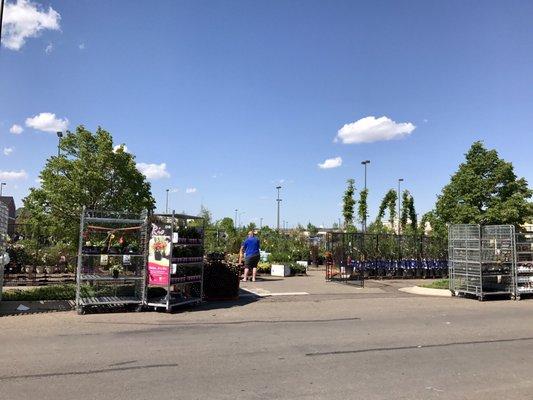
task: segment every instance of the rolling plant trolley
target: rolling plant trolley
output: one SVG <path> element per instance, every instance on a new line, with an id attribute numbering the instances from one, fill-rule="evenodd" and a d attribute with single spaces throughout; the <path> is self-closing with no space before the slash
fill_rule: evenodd
<path id="1" fill-rule="evenodd" d="M 516 269 L 515 273 L 516 289 L 516 298 L 519 299 L 524 295 L 529 295 L 533 294 L 533 231 L 528 231 L 524 232 L 516 233 Z"/>
<path id="2" fill-rule="evenodd" d="M 148 261 L 148 277 L 149 295 L 145 301 L 146 305 L 155 309 L 162 308 L 170 312 L 176 307 L 189 304 L 200 304 L 203 296 L 204 250 L 204 222 L 202 217 L 171 213 L 173 214 L 155 214 L 151 220 L 151 230 Z"/>
<path id="3" fill-rule="evenodd" d="M 4 279 L 4 272 L 5 264 L 4 255 L 6 250 L 7 244 L 8 215 L 8 210 L 6 206 L 2 203 L 0 203 L 0 302 L 2 298 L 2 291 Z"/>
<path id="4" fill-rule="evenodd" d="M 137 306 L 137 311 L 141 309 L 145 297 L 146 283 L 146 271 L 148 236 L 148 215 L 147 211 L 137 214 L 133 214 L 120 212 L 87 210 L 84 208 L 81 215 L 76 282 L 76 307 L 79 314 L 84 314 L 88 308 L 125 306 L 129 305 Z"/>
<path id="5" fill-rule="evenodd" d="M 488 226 L 470 225 L 452 225 L 448 229 L 450 291 L 454 295 L 472 295 L 482 301 L 489 296 L 515 296 L 516 269 L 515 230 L 513 225 L 492 225 Z"/>

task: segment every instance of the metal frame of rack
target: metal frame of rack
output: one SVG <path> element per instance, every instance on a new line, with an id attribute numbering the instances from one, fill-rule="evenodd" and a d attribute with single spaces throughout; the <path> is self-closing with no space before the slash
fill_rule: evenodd
<path id="1" fill-rule="evenodd" d="M 81 214 L 76 280 L 76 308 L 79 314 L 84 314 L 87 308 L 94 308 L 104 306 L 113 306 L 136 305 L 139 311 L 142 306 L 146 295 L 146 271 L 148 235 L 148 211 L 138 214 L 110 211 L 102 211 L 88 210 L 84 207 Z M 103 235 L 107 233 L 110 237 L 116 233 L 130 232 L 138 241 L 137 250 L 118 253 L 111 252 L 107 248 L 88 246 L 86 240 L 89 231 L 95 234 Z M 118 269 L 123 269 L 115 276 L 111 271 L 111 265 L 116 265 Z M 92 295 L 87 294 L 90 290 Z"/>
<path id="2" fill-rule="evenodd" d="M 515 296 L 516 269 L 515 228 L 511 225 L 496 225 L 484 226 L 464 224 L 460 225 L 450 225 L 448 233 L 450 290 L 453 295 L 473 295 L 481 301 L 488 296 Z"/>
<path id="3" fill-rule="evenodd" d="M 520 299 L 522 295 L 533 295 L 533 231 L 527 231 L 516 233 L 516 266 L 515 275 L 516 289 L 515 294 L 517 299 Z"/>
<path id="4" fill-rule="evenodd" d="M 153 298 L 146 298 L 145 305 L 154 309 L 162 308 L 169 312 L 175 307 L 191 304 L 198 304 L 202 302 L 203 294 L 203 286 L 204 264 L 203 258 L 204 240 L 204 221 L 202 217 L 173 213 L 171 214 L 155 214 L 152 218 L 159 220 L 159 224 L 170 225 L 172 228 L 170 235 L 170 245 L 168 263 L 168 279 L 165 279 L 162 284 L 156 283 L 150 283 L 150 267 L 148 264 L 148 270 L 149 278 L 147 282 L 148 286 L 165 288 L 166 293 L 164 296 Z M 200 237 L 194 238 L 180 236 L 179 232 L 179 228 L 189 227 L 191 221 L 197 222 L 195 227 Z M 196 257 L 174 257 L 177 248 L 190 249 L 196 249 Z M 197 268 L 196 274 L 190 275 L 187 270 Z M 189 293 L 193 290 L 194 285 L 196 285 L 196 294 Z M 180 269 L 187 272 L 180 272 Z"/>

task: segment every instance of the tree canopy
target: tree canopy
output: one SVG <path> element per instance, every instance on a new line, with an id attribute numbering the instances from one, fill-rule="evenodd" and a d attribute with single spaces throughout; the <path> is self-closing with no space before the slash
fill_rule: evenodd
<path id="1" fill-rule="evenodd" d="M 84 205 L 89 209 L 98 209 L 138 213 L 145 209 L 152 210 L 155 202 L 151 192 L 151 185 L 137 169 L 134 156 L 124 150 L 124 146 L 114 150 L 112 134 L 99 127 L 94 134 L 80 125 L 75 132 L 68 132 L 60 143 L 61 155 L 49 158 L 40 174 L 41 187 L 30 189 L 30 193 L 24 200 L 24 212 L 27 231 L 33 236 L 45 237 L 52 241 L 66 240 L 75 243 L 77 239 L 81 209 Z"/>
<path id="2" fill-rule="evenodd" d="M 346 229 L 353 225 L 354 213 L 355 199 L 354 201 L 355 187 L 355 183 L 354 179 L 347 179 L 347 187 L 344 194 L 343 199 L 343 214 L 345 226 Z"/>
<path id="3" fill-rule="evenodd" d="M 533 215 L 533 207 L 529 200 L 533 194 L 524 178 L 517 178 L 512 164 L 500 158 L 496 150 L 487 150 L 481 141 L 473 143 L 466 155 L 465 162 L 461 163 L 457 172 L 452 176 L 449 184 L 444 187 L 436 202 L 435 216 L 445 223 L 510 224 L 518 225 L 522 224 Z"/>

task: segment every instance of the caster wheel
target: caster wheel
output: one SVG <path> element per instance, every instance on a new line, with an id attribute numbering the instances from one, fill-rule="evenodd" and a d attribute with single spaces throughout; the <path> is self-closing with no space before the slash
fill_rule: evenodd
<path id="1" fill-rule="evenodd" d="M 85 315 L 86 313 L 86 311 L 82 308 L 80 309 L 78 309 L 77 312 L 78 315 Z"/>

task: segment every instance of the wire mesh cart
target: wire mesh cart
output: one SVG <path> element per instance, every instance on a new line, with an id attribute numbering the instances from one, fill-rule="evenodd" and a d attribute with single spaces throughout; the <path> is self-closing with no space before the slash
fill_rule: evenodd
<path id="1" fill-rule="evenodd" d="M 146 283 L 146 269 L 148 237 L 148 214 L 146 210 L 139 214 L 108 211 L 100 211 L 88 210 L 84 208 L 81 215 L 77 266 L 76 305 L 79 314 L 84 314 L 88 308 L 127 306 L 136 306 L 139 311 L 145 298 Z"/>
<path id="2" fill-rule="evenodd" d="M 148 296 L 145 304 L 155 309 L 162 308 L 170 312 L 176 307 L 188 304 L 200 304 L 203 296 L 204 252 L 204 220 L 200 217 L 173 213 L 153 215 L 151 221 L 151 230 L 148 261 Z"/>
<path id="3" fill-rule="evenodd" d="M 519 299 L 523 296 L 533 294 L 533 231 L 527 231 L 525 232 L 520 232 L 516 234 L 516 269 L 515 273 L 516 291 L 516 298 Z"/>
<path id="4" fill-rule="evenodd" d="M 488 296 L 506 296 L 515 297 L 515 231 L 513 225 L 498 225 L 484 226 L 463 224 L 461 225 L 450 225 L 448 233 L 450 289 L 453 295 L 472 295 L 482 301 Z"/>
<path id="5" fill-rule="evenodd" d="M 361 257 L 361 248 L 363 247 L 360 242 L 361 237 L 340 232 L 338 233 L 329 233 L 327 247 L 328 252 L 326 260 L 326 281 L 335 281 L 347 284 L 351 284 L 364 287 L 364 278 L 363 269 L 358 261 Z"/>

